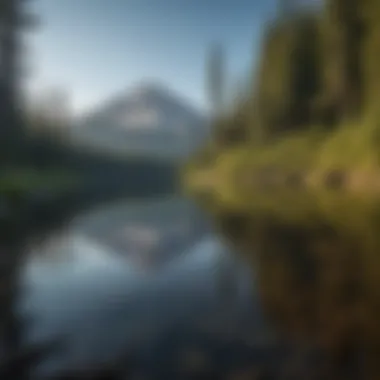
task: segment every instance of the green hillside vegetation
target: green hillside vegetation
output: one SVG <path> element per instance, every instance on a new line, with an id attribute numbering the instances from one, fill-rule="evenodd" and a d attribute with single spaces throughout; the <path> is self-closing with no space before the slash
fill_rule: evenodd
<path id="1" fill-rule="evenodd" d="M 251 76 L 251 85 L 233 111 L 215 118 L 213 142 L 188 164 L 186 173 L 193 177 L 207 166 L 212 167 L 215 176 L 225 175 L 224 182 L 236 182 L 234 176 L 239 173 L 240 178 L 270 177 L 275 182 L 274 177 L 283 181 L 298 174 L 302 181 L 315 185 L 331 185 L 334 181 L 327 181 L 333 174 L 342 180 L 335 180 L 335 185 L 345 182 L 347 186 L 377 187 L 380 159 L 379 149 L 380 139 L 380 4 L 377 0 L 325 0 L 319 9 L 295 9 L 285 14 L 278 14 L 275 19 L 268 23 L 264 32 L 259 62 Z"/>

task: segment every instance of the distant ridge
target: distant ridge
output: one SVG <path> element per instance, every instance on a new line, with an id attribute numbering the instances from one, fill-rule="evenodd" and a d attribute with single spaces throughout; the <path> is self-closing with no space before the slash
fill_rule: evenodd
<path id="1" fill-rule="evenodd" d="M 158 96 L 165 96 L 183 107 L 205 119 L 208 117 L 206 110 L 203 110 L 197 107 L 191 99 L 176 91 L 169 86 L 155 79 L 149 80 L 145 79 L 137 82 L 127 89 L 117 91 L 116 93 L 102 100 L 96 105 L 79 115 L 78 119 L 80 123 L 84 123 L 86 119 L 106 108 L 113 105 L 121 100 L 133 97 L 146 97 L 155 94 Z"/>
<path id="2" fill-rule="evenodd" d="M 207 133 L 207 120 L 206 115 L 195 107 L 183 97 L 179 95 L 167 86 L 156 81 L 149 82 L 143 81 L 130 90 L 117 94 L 101 104 L 91 112 L 87 113 L 77 124 L 72 135 L 74 143 L 116 154 L 137 154 L 159 156 L 170 158 L 185 158 L 195 150 L 205 140 Z"/>

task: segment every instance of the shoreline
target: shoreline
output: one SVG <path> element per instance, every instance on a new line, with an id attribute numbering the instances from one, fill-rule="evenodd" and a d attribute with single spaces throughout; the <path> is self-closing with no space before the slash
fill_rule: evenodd
<path id="1" fill-rule="evenodd" d="M 228 171 L 224 171 L 217 167 L 205 169 L 199 168 L 194 168 L 184 175 L 184 186 L 187 192 L 198 195 L 204 194 L 211 198 L 215 196 L 219 201 L 228 203 L 239 196 L 245 199 L 255 192 L 261 193 L 282 191 L 321 192 L 343 193 L 350 196 L 361 196 L 380 197 L 380 170 L 353 170 L 333 169 L 319 172 L 315 171 L 290 170 L 284 170 L 274 165 L 251 168 L 247 164 L 244 170 L 238 167 L 230 167 Z"/>

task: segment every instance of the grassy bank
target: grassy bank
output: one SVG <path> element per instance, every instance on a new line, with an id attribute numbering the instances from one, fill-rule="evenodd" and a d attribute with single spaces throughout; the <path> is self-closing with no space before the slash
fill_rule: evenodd
<path id="1" fill-rule="evenodd" d="M 380 194 L 380 166 L 379 133 L 374 123 L 364 122 L 360 125 L 354 123 L 345 125 L 331 133 L 315 130 L 284 136 L 276 142 L 258 145 L 248 144 L 240 144 L 217 152 L 208 163 L 193 161 L 185 170 L 185 186 L 194 192 L 210 191 L 227 200 L 254 190 L 267 190 L 273 187 L 285 187 L 309 189 L 337 189 L 353 192 L 376 193 Z"/>
<path id="2" fill-rule="evenodd" d="M 259 57 L 249 76 L 253 81 L 247 83 L 238 100 L 231 110 L 222 112 L 215 118 L 213 142 L 186 168 L 186 184 L 192 189 L 215 188 L 219 196 L 229 198 L 237 191 L 284 186 L 315 188 L 339 188 L 349 191 L 380 192 L 380 114 L 377 108 L 380 100 L 379 83 L 380 76 L 379 33 L 380 8 L 377 3 L 364 0 L 353 0 L 349 4 L 340 0 L 324 0 L 314 9 L 295 8 L 285 14 L 279 13 L 269 22 L 265 24 Z"/>

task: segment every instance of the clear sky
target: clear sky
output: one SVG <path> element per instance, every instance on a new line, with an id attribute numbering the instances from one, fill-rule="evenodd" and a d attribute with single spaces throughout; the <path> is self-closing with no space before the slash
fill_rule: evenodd
<path id="1" fill-rule="evenodd" d="M 235 83 L 248 73 L 258 47 L 262 25 L 275 8 L 276 0 L 35 0 L 35 12 L 41 17 L 42 25 L 29 39 L 29 64 L 31 68 L 30 88 L 39 90 L 54 86 L 62 87 L 69 90 L 71 101 L 76 110 L 85 110 L 101 102 L 119 91 L 124 91 L 144 79 L 151 79 L 165 83 L 200 107 L 207 107 L 204 82 L 205 72 L 205 59 L 208 46 L 214 41 L 222 43 L 226 53 L 229 82 Z"/>

